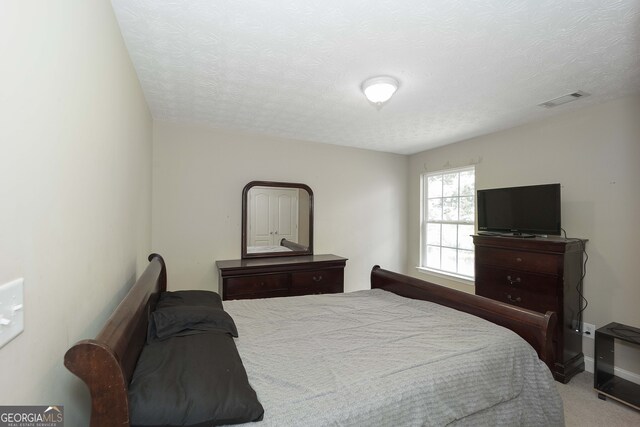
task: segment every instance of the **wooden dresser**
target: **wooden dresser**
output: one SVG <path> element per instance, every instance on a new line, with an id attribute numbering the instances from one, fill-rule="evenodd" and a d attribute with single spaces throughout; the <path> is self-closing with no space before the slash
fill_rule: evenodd
<path id="1" fill-rule="evenodd" d="M 583 243 L 577 239 L 566 239 L 558 237 L 538 238 L 519 238 L 475 235 L 473 238 L 475 246 L 475 284 L 476 294 L 510 304 L 540 312 L 556 311 L 558 318 L 554 339 L 555 360 L 553 374 L 556 380 L 566 383 L 576 374 L 584 370 L 584 359 L 582 351 L 582 334 L 576 331 L 578 327 L 578 315 L 582 302 L 578 290 L 583 272 Z"/>
<path id="2" fill-rule="evenodd" d="M 315 294 L 338 293 L 344 292 L 344 270 L 347 259 L 332 254 L 303 256 L 259 258 L 217 261 L 220 289 L 223 300 L 263 298 Z"/>

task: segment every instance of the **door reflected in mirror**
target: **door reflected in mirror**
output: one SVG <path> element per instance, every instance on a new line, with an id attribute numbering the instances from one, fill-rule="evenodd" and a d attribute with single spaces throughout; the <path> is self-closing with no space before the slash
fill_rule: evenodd
<path id="1" fill-rule="evenodd" d="M 303 184 L 259 181 L 253 181 L 244 187 L 243 196 L 242 258 L 274 256 L 312 255 L 313 229 L 313 194 L 310 188 Z"/>

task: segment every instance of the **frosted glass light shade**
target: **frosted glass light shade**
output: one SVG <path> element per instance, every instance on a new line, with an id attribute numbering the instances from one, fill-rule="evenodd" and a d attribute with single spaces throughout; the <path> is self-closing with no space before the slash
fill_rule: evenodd
<path id="1" fill-rule="evenodd" d="M 363 82 L 362 89 L 365 95 L 370 102 L 379 105 L 389 100 L 398 88 L 398 81 L 392 77 L 386 76 L 382 76 L 371 78 Z"/>

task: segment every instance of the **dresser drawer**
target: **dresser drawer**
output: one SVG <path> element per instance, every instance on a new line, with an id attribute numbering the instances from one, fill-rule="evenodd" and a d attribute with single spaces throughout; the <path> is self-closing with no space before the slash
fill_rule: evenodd
<path id="1" fill-rule="evenodd" d="M 541 273 L 559 275 L 563 268 L 563 257 L 552 254 L 501 249 L 478 246 L 475 250 L 476 263 L 487 265 L 493 265 L 520 270 Z"/>
<path id="2" fill-rule="evenodd" d="M 280 296 L 280 291 L 286 291 L 289 287 L 289 276 L 286 274 L 271 274 L 269 275 L 261 275 L 242 277 L 234 277 L 225 279 L 225 287 L 224 292 L 225 298 L 230 298 L 241 295 L 269 293 L 274 293 L 274 296 Z"/>
<path id="3" fill-rule="evenodd" d="M 343 284 L 344 269 L 322 269 L 317 270 L 298 272 L 293 272 L 291 275 L 291 279 L 292 291 L 301 288 L 311 288 L 319 286 L 328 286 L 339 285 L 341 288 Z"/>
<path id="4" fill-rule="evenodd" d="M 559 311 L 559 298 L 555 296 L 531 292 L 521 289 L 511 289 L 504 286 L 496 285 L 490 285 L 492 286 L 476 287 L 476 294 L 509 304 L 518 306 L 543 313 L 547 311 Z"/>
<path id="5" fill-rule="evenodd" d="M 475 280 L 476 286 L 481 288 L 485 286 L 494 286 L 498 289 L 502 288 L 506 291 L 516 289 L 552 296 L 558 295 L 562 290 L 562 283 L 559 283 L 561 279 L 557 276 L 545 275 L 510 269 L 488 266 L 484 266 L 476 271 Z"/>

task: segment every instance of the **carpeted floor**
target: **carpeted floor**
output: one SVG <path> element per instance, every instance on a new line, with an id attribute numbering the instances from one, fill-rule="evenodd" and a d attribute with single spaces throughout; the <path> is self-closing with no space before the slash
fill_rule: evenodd
<path id="1" fill-rule="evenodd" d="M 564 404 L 565 422 L 567 427 L 577 426 L 582 427 L 597 427 L 640 426 L 640 411 L 634 409 L 609 398 L 605 401 L 598 399 L 597 394 L 593 387 L 593 373 L 583 372 L 576 376 L 567 384 L 556 383 Z"/>

